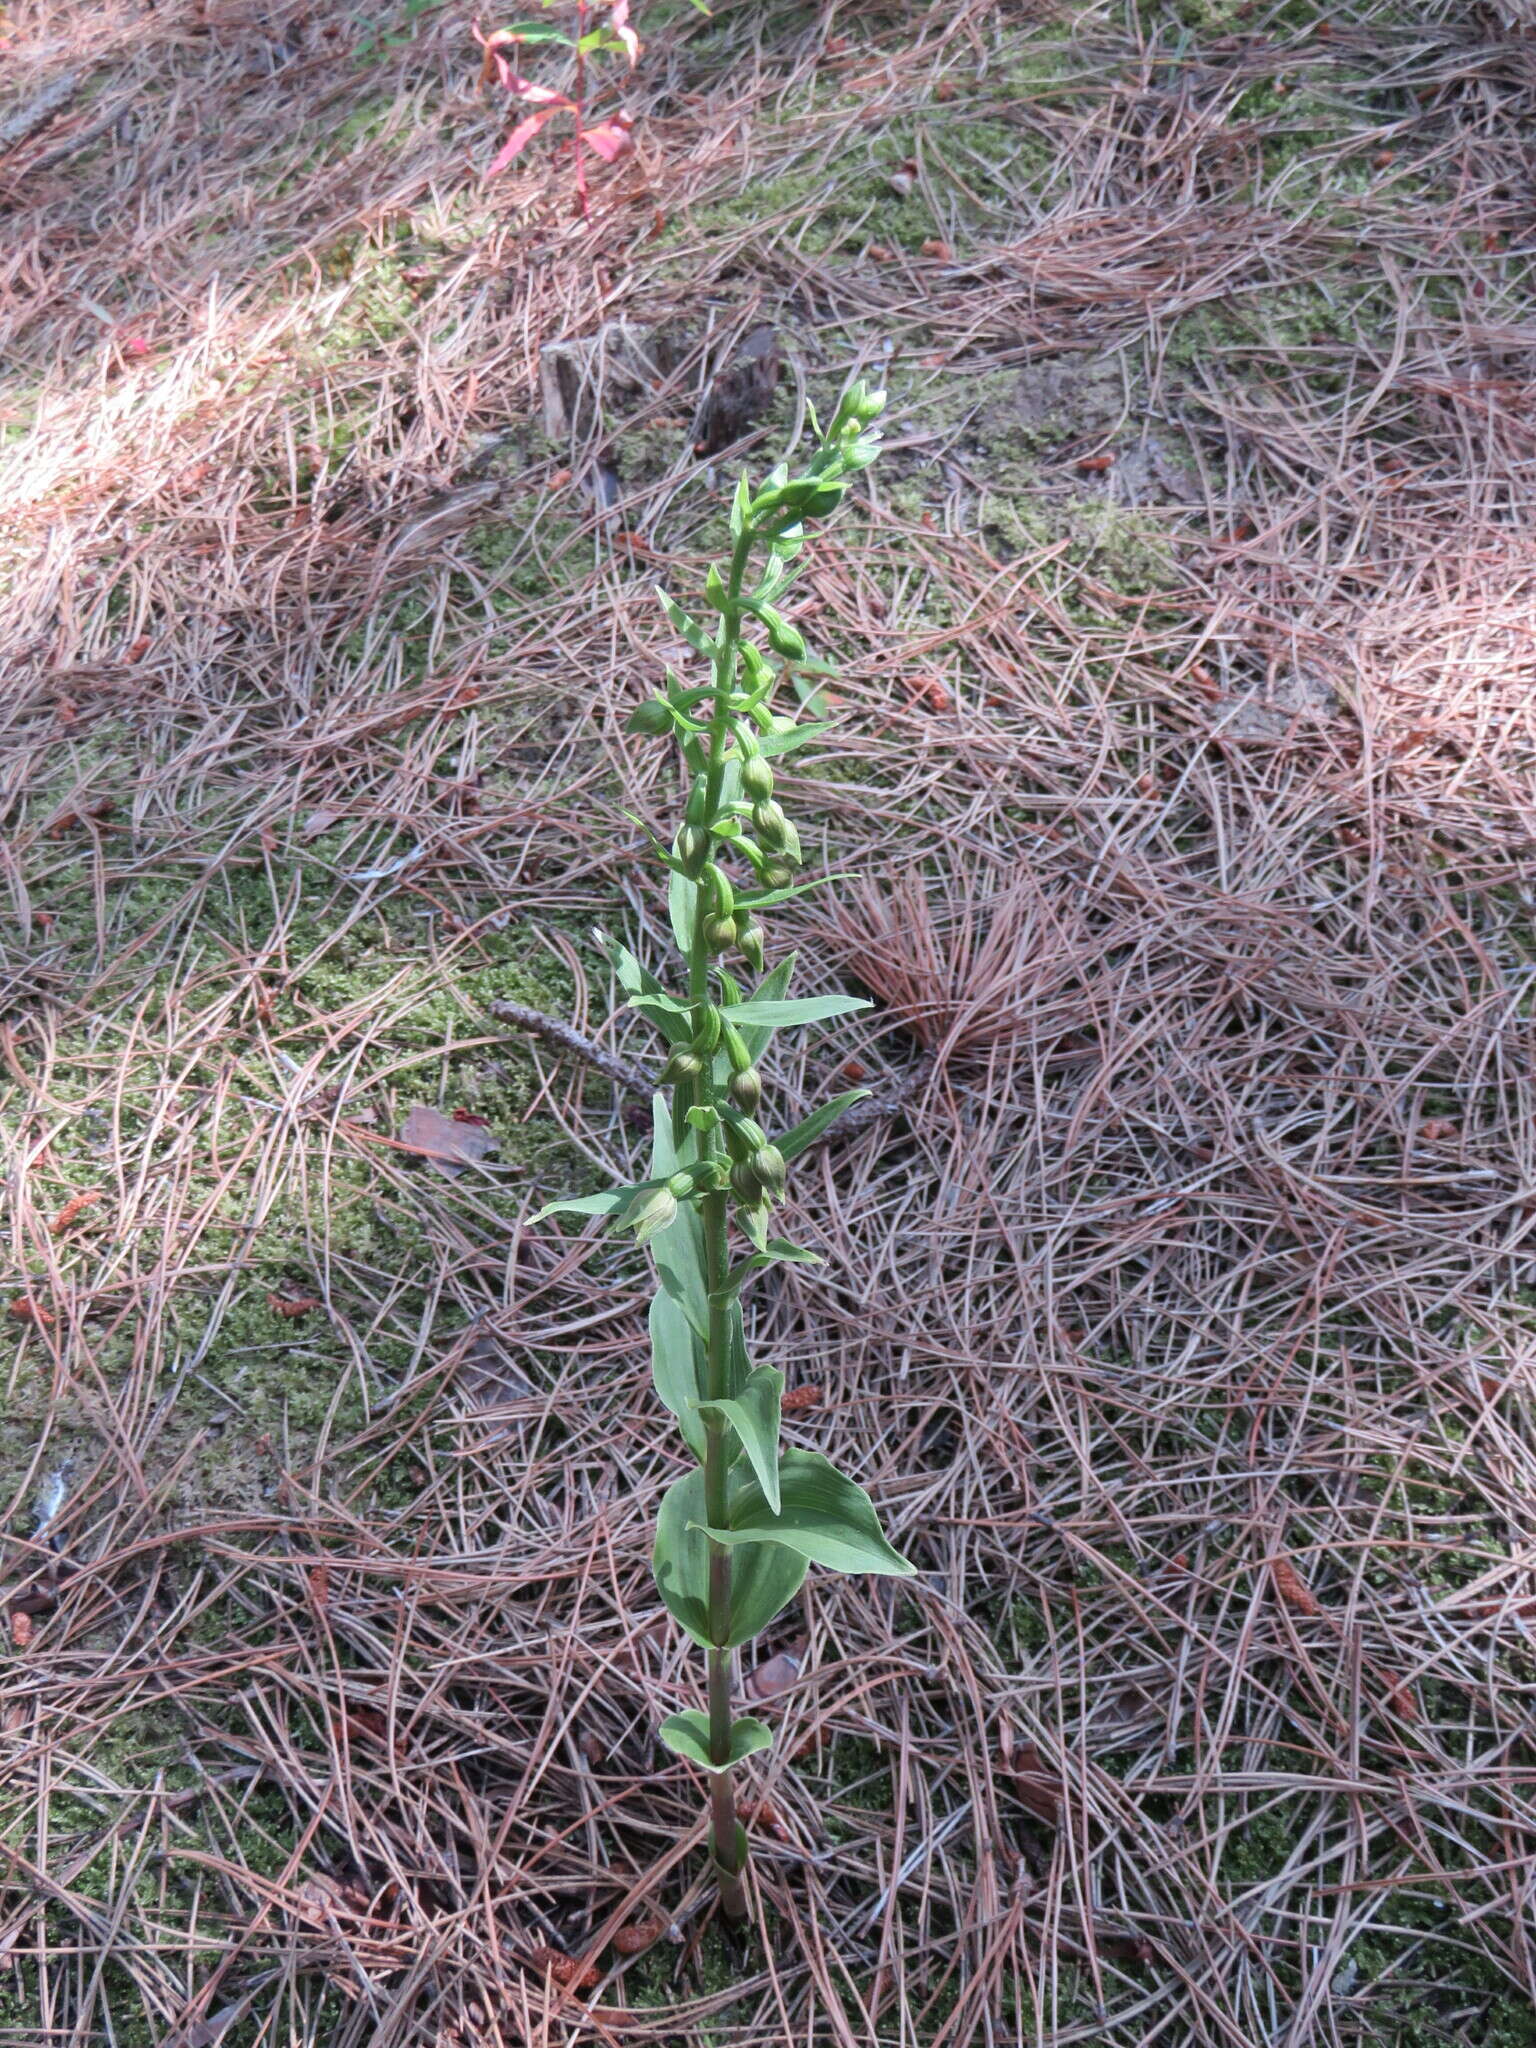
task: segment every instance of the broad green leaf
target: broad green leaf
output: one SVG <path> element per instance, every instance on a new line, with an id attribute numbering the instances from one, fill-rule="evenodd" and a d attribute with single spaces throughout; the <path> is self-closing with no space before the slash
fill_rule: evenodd
<path id="1" fill-rule="evenodd" d="M 656 1584 L 669 1611 L 700 1646 L 712 1647 L 709 1629 L 709 1542 L 700 1525 L 704 1512 L 704 1478 L 697 1467 L 674 1483 L 661 1500 L 652 1562 Z M 730 1623 L 720 1647 L 737 1647 L 757 1636 L 799 1591 L 807 1568 L 805 1557 L 777 1542 L 742 1542 L 736 1546 L 733 1561 Z M 744 1485 L 761 1498 L 755 1482 L 738 1470 L 732 1490 L 734 1496 Z"/>
<path id="2" fill-rule="evenodd" d="M 887 1542 L 868 1494 L 818 1453 L 793 1448 L 783 1453 L 780 1463 L 780 1509 L 775 1513 L 755 1479 L 744 1480 L 730 1501 L 728 1528 L 701 1527 L 691 1532 L 728 1545 L 756 1551 L 764 1542 L 783 1546 L 804 1559 L 846 1573 L 910 1576 L 916 1569 Z M 697 1498 L 704 1497 L 701 1474 Z"/>
<path id="3" fill-rule="evenodd" d="M 699 1414 L 720 1416 L 735 1431 L 762 1492 L 776 1512 L 779 1504 L 778 1446 L 783 1375 L 770 1366 L 753 1368 L 735 1399 L 697 1402 Z"/>
<path id="4" fill-rule="evenodd" d="M 771 969 L 754 992 L 753 1000 L 780 1001 L 787 995 L 797 956 L 791 952 Z M 769 1044 L 772 1034 L 772 1026 L 738 1026 L 752 1061 L 756 1063 Z"/>
<path id="5" fill-rule="evenodd" d="M 662 1290 L 652 1300 L 649 1312 L 653 1381 L 659 1399 L 677 1421 L 682 1436 L 695 1457 L 703 1459 L 706 1432 L 698 1410 L 702 1379 L 702 1347 L 680 1302 Z"/>
<path id="6" fill-rule="evenodd" d="M 873 1092 L 866 1088 L 858 1088 L 844 1092 L 819 1108 L 775 1141 L 787 1162 L 802 1154 L 852 1104 L 869 1096 Z"/>
<path id="7" fill-rule="evenodd" d="M 752 1273 L 779 1262 L 810 1264 L 823 1262 L 821 1256 L 782 1239 L 769 1238 L 763 1251 L 756 1251 L 740 1260 L 729 1269 L 725 1279 L 725 1290 L 734 1293 Z"/>
<path id="8" fill-rule="evenodd" d="M 658 587 L 656 593 L 665 615 L 674 628 L 695 652 L 708 656 L 714 653 L 713 642 L 702 626 L 695 621 L 663 590 Z"/>
<path id="9" fill-rule="evenodd" d="M 792 999 L 787 1001 L 752 999 L 738 1005 L 722 1006 L 722 1015 L 739 1026 L 746 1024 L 766 1026 L 770 1029 L 823 1021 L 872 1007 L 871 1000 L 844 995 Z"/>
<path id="10" fill-rule="evenodd" d="M 662 1184 L 658 1179 L 644 1183 L 608 1190 L 593 1195 L 555 1200 L 547 1204 L 528 1221 L 531 1227 L 553 1214 L 610 1215 L 627 1206 L 643 1194 L 651 1191 Z"/>
<path id="11" fill-rule="evenodd" d="M 672 1751 L 711 1773 L 723 1772 L 755 1753 L 772 1746 L 772 1731 L 756 1717 L 746 1716 L 735 1719 L 730 1727 L 730 1756 L 723 1764 L 712 1761 L 710 1755 L 710 1732 L 708 1716 L 696 1710 L 688 1710 L 667 1717 L 658 1730 L 659 1739 Z"/>

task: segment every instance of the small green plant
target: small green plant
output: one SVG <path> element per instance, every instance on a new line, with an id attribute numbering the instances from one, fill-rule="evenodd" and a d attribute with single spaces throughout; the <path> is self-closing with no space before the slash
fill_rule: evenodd
<path id="1" fill-rule="evenodd" d="M 635 710 L 628 731 L 680 743 L 690 794 L 673 842 L 656 848 L 669 873 L 669 923 L 688 972 L 687 993 L 671 994 L 625 947 L 604 939 L 629 1005 L 657 1027 L 669 1049 L 657 1096 L 650 1179 L 541 1210 L 603 1215 L 650 1250 L 660 1280 L 649 1320 L 655 1388 L 697 1464 L 668 1490 L 659 1509 L 653 1569 L 665 1606 L 706 1654 L 708 1711 L 673 1714 L 659 1730 L 669 1748 L 711 1774 L 711 1847 L 726 1916 L 744 1916 L 747 1841 L 734 1807 L 733 1766 L 772 1742 L 760 1720 L 732 1717 L 732 1658 L 795 1597 L 812 1562 L 848 1573 L 910 1574 L 913 1568 L 886 1541 L 867 1493 L 817 1452 L 779 1446 L 783 1374 L 747 1358 L 741 1303 L 743 1287 L 775 1261 L 814 1262 L 814 1255 L 770 1232 L 772 1211 L 784 1196 L 787 1166 L 867 1090 L 843 1092 L 772 1142 L 763 1127 L 759 1061 L 775 1028 L 819 1022 L 868 1006 L 848 995 L 791 999 L 792 955 L 766 973 L 760 912 L 805 891 L 799 835 L 776 797 L 773 763 L 826 728 L 773 710 L 773 687 L 785 670 L 827 674 L 777 607 L 810 523 L 835 511 L 853 475 L 876 458 L 883 396 L 856 383 L 845 395 L 803 474 L 781 464 L 755 492 L 743 475 L 732 503 L 730 563 L 709 569 L 704 599 L 717 617 L 712 631 L 659 592 L 669 623 L 710 667 L 709 679 L 691 687 L 669 671 L 664 693 Z M 758 982 L 748 995 L 723 962 L 736 954 Z"/>
<path id="2" fill-rule="evenodd" d="M 601 12 L 602 0 L 575 0 L 571 35 L 547 21 L 529 20 L 482 35 L 477 24 L 472 31 L 483 50 L 481 88 L 494 76 L 513 97 L 532 109 L 513 128 L 485 173 L 488 179 L 499 175 L 549 122 L 562 114 L 570 114 L 572 167 L 577 210 L 583 221 L 591 215 L 584 154 L 589 150 L 606 163 L 613 163 L 630 148 L 630 119 L 622 109 L 603 121 L 591 121 L 588 66 L 592 58 L 622 53 L 632 71 L 642 48 L 629 20 L 630 0 L 606 0 L 606 19 Z M 573 52 L 573 79 L 570 92 L 562 92 L 522 75 L 510 59 L 520 59 L 523 47 L 554 46 Z M 556 0 L 538 0 L 548 14 Z"/>

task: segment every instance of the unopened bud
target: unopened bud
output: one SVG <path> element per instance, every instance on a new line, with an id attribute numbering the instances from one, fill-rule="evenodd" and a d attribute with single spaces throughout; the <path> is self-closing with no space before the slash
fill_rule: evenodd
<path id="1" fill-rule="evenodd" d="M 703 937 L 706 946 L 711 953 L 723 952 L 736 943 L 736 929 L 734 916 L 724 917 L 716 915 L 706 919 L 703 926 Z"/>
<path id="2" fill-rule="evenodd" d="M 626 723 L 625 730 L 633 734 L 656 737 L 665 736 L 673 730 L 673 718 L 669 707 L 663 700 L 653 698 L 647 700 L 634 709 Z"/>
<path id="3" fill-rule="evenodd" d="M 708 858 L 711 845 L 711 834 L 701 824 L 684 824 L 678 835 L 677 844 L 677 855 L 690 874 L 697 874 Z"/>
<path id="4" fill-rule="evenodd" d="M 624 1219 L 624 1227 L 632 1229 L 637 1243 L 644 1244 L 669 1227 L 676 1219 L 678 1208 L 677 1198 L 671 1191 L 669 1186 L 662 1186 L 651 1192 L 645 1200 Z"/>
<path id="5" fill-rule="evenodd" d="M 787 887 L 794 881 L 794 869 L 779 855 L 765 863 L 762 872 L 762 879 L 767 886 L 775 889 Z"/>
<path id="6" fill-rule="evenodd" d="M 737 945 L 743 958 L 755 974 L 761 975 L 763 971 L 765 934 L 762 925 L 754 921 L 743 924 L 739 915 L 737 921 Z"/>
<path id="7" fill-rule="evenodd" d="M 694 1181 L 692 1175 L 684 1171 L 679 1171 L 668 1177 L 664 1187 L 677 1200 L 681 1201 L 694 1193 Z"/>
<path id="8" fill-rule="evenodd" d="M 774 775 L 769 762 L 760 755 L 744 761 L 741 772 L 741 781 L 744 794 L 752 803 L 764 801 L 772 796 L 774 785 Z"/>
<path id="9" fill-rule="evenodd" d="M 732 1167 L 730 1177 L 731 1188 L 741 1202 L 750 1207 L 757 1207 L 762 1201 L 764 1190 L 752 1165 L 746 1162 L 741 1162 Z"/>
<path id="10" fill-rule="evenodd" d="M 750 1114 L 759 1106 L 762 1096 L 762 1082 L 755 1068 L 749 1067 L 733 1074 L 729 1087 L 730 1096 L 735 1105 L 744 1112 Z"/>
<path id="11" fill-rule="evenodd" d="M 722 1031 L 722 1043 L 733 1071 L 739 1074 L 752 1064 L 750 1053 L 743 1038 L 734 1025 L 726 1021 Z"/>
<path id="12" fill-rule="evenodd" d="M 843 484 L 825 485 L 804 503 L 802 510 L 805 517 L 824 517 L 835 511 L 843 500 L 846 488 Z"/>
<path id="13" fill-rule="evenodd" d="M 789 822 L 782 807 L 776 800 L 770 799 L 756 803 L 753 810 L 753 821 L 758 838 L 766 847 L 776 850 L 786 845 L 789 834 Z"/>
<path id="14" fill-rule="evenodd" d="M 780 1192 L 785 1184 L 787 1173 L 786 1163 L 780 1150 L 772 1144 L 763 1144 L 756 1149 L 751 1162 L 752 1169 L 764 1187 L 774 1192 Z"/>
<path id="15" fill-rule="evenodd" d="M 798 662 L 806 660 L 807 646 L 803 636 L 793 625 L 776 615 L 765 622 L 769 643 L 775 652 L 786 660 Z"/>
<path id="16" fill-rule="evenodd" d="M 718 1008 L 712 1005 L 705 1005 L 695 1033 L 693 1049 L 703 1059 L 709 1059 L 719 1046 L 724 1021 Z"/>
<path id="17" fill-rule="evenodd" d="M 701 1077 L 704 1071 L 704 1062 L 697 1053 L 687 1048 L 679 1048 L 670 1055 L 661 1077 L 664 1084 L 692 1083 Z"/>

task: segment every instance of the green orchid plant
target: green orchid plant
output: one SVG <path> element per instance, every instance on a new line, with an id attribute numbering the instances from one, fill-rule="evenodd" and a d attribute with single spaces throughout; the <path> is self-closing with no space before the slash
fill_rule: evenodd
<path id="1" fill-rule="evenodd" d="M 732 1714 L 733 1656 L 794 1599 L 812 1563 L 843 1572 L 908 1576 L 914 1568 L 887 1542 L 867 1493 L 817 1452 L 779 1445 L 783 1374 L 747 1354 L 741 1294 L 757 1273 L 779 1261 L 814 1263 L 816 1257 L 771 1230 L 789 1167 L 866 1089 L 841 1093 L 773 1141 L 765 1129 L 759 1061 L 775 1029 L 822 1022 L 868 1006 L 852 996 L 790 997 L 793 955 L 765 972 L 763 911 L 805 891 L 799 835 L 775 794 L 774 762 L 816 737 L 825 724 L 776 712 L 771 699 L 780 676 L 827 674 L 778 607 L 811 523 L 836 511 L 853 476 L 876 458 L 883 395 L 856 383 L 844 395 L 803 472 L 781 464 L 755 489 L 743 475 L 732 502 L 730 561 L 709 568 L 704 601 L 715 616 L 710 628 L 660 592 L 670 625 L 710 669 L 707 680 L 690 685 L 668 671 L 664 693 L 637 707 L 628 731 L 678 743 L 691 788 L 673 843 L 656 847 L 669 875 L 670 927 L 687 968 L 686 993 L 671 993 L 622 945 L 603 939 L 628 1003 L 658 1029 L 669 1051 L 655 1102 L 650 1178 L 541 1210 L 603 1216 L 650 1251 L 660 1284 L 648 1312 L 654 1384 L 695 1463 L 663 1496 L 655 1538 L 654 1577 L 668 1611 L 707 1655 L 707 1711 L 676 1712 L 660 1725 L 661 1740 L 710 1776 L 710 1843 L 725 1915 L 745 1917 L 747 1841 L 734 1804 L 734 1768 L 773 1739 L 761 1720 Z M 725 962 L 736 957 L 756 982 L 749 993 Z"/>

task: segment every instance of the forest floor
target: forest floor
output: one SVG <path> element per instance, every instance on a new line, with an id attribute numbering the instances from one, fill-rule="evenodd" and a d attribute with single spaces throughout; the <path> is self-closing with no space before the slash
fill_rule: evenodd
<path id="1" fill-rule="evenodd" d="M 428 1 L 8 0 L 0 19 L 0 1096 L 8 1139 L 0 1456 L 0 2043 L 217 2048 L 425 2043 L 884 2044 L 1536 2044 L 1536 932 L 1536 33 L 1474 6 L 1202 0 L 1051 6 L 640 2 L 641 64 L 601 89 L 634 123 L 583 224 L 553 129 L 494 184 L 480 176 L 513 114 L 480 94 L 468 9 Z M 528 1215 L 635 1162 L 648 1106 L 495 1014 L 498 999 L 564 1017 L 644 1066 L 592 926 L 663 961 L 657 882 L 629 813 L 665 820 L 676 786 L 619 728 L 676 653 L 652 586 L 698 587 L 741 464 L 757 470 L 856 371 L 889 383 L 889 452 L 810 556 L 793 615 L 843 665 L 828 742 L 792 779 L 809 851 L 858 878 L 785 918 L 806 985 L 862 990 L 876 1007 L 782 1052 L 768 1079 L 779 1124 L 852 1076 L 928 1075 L 901 1112 L 820 1151 L 795 1181 L 792 1231 L 827 1263 L 783 1270 L 755 1299 L 752 1341 L 802 1392 L 792 1434 L 857 1472 L 921 1574 L 908 1585 L 817 1576 L 763 1644 L 756 1688 L 777 1743 L 747 1775 L 762 1936 L 734 1945 L 711 1914 L 696 1776 L 654 1740 L 700 1677 L 649 1580 L 649 1528 L 680 1454 L 648 1388 L 641 1262 Z M 763 323 L 786 364 L 769 413 L 722 456 L 694 452 L 701 397 Z M 599 336 L 565 422 L 543 417 L 540 348 Z"/>

